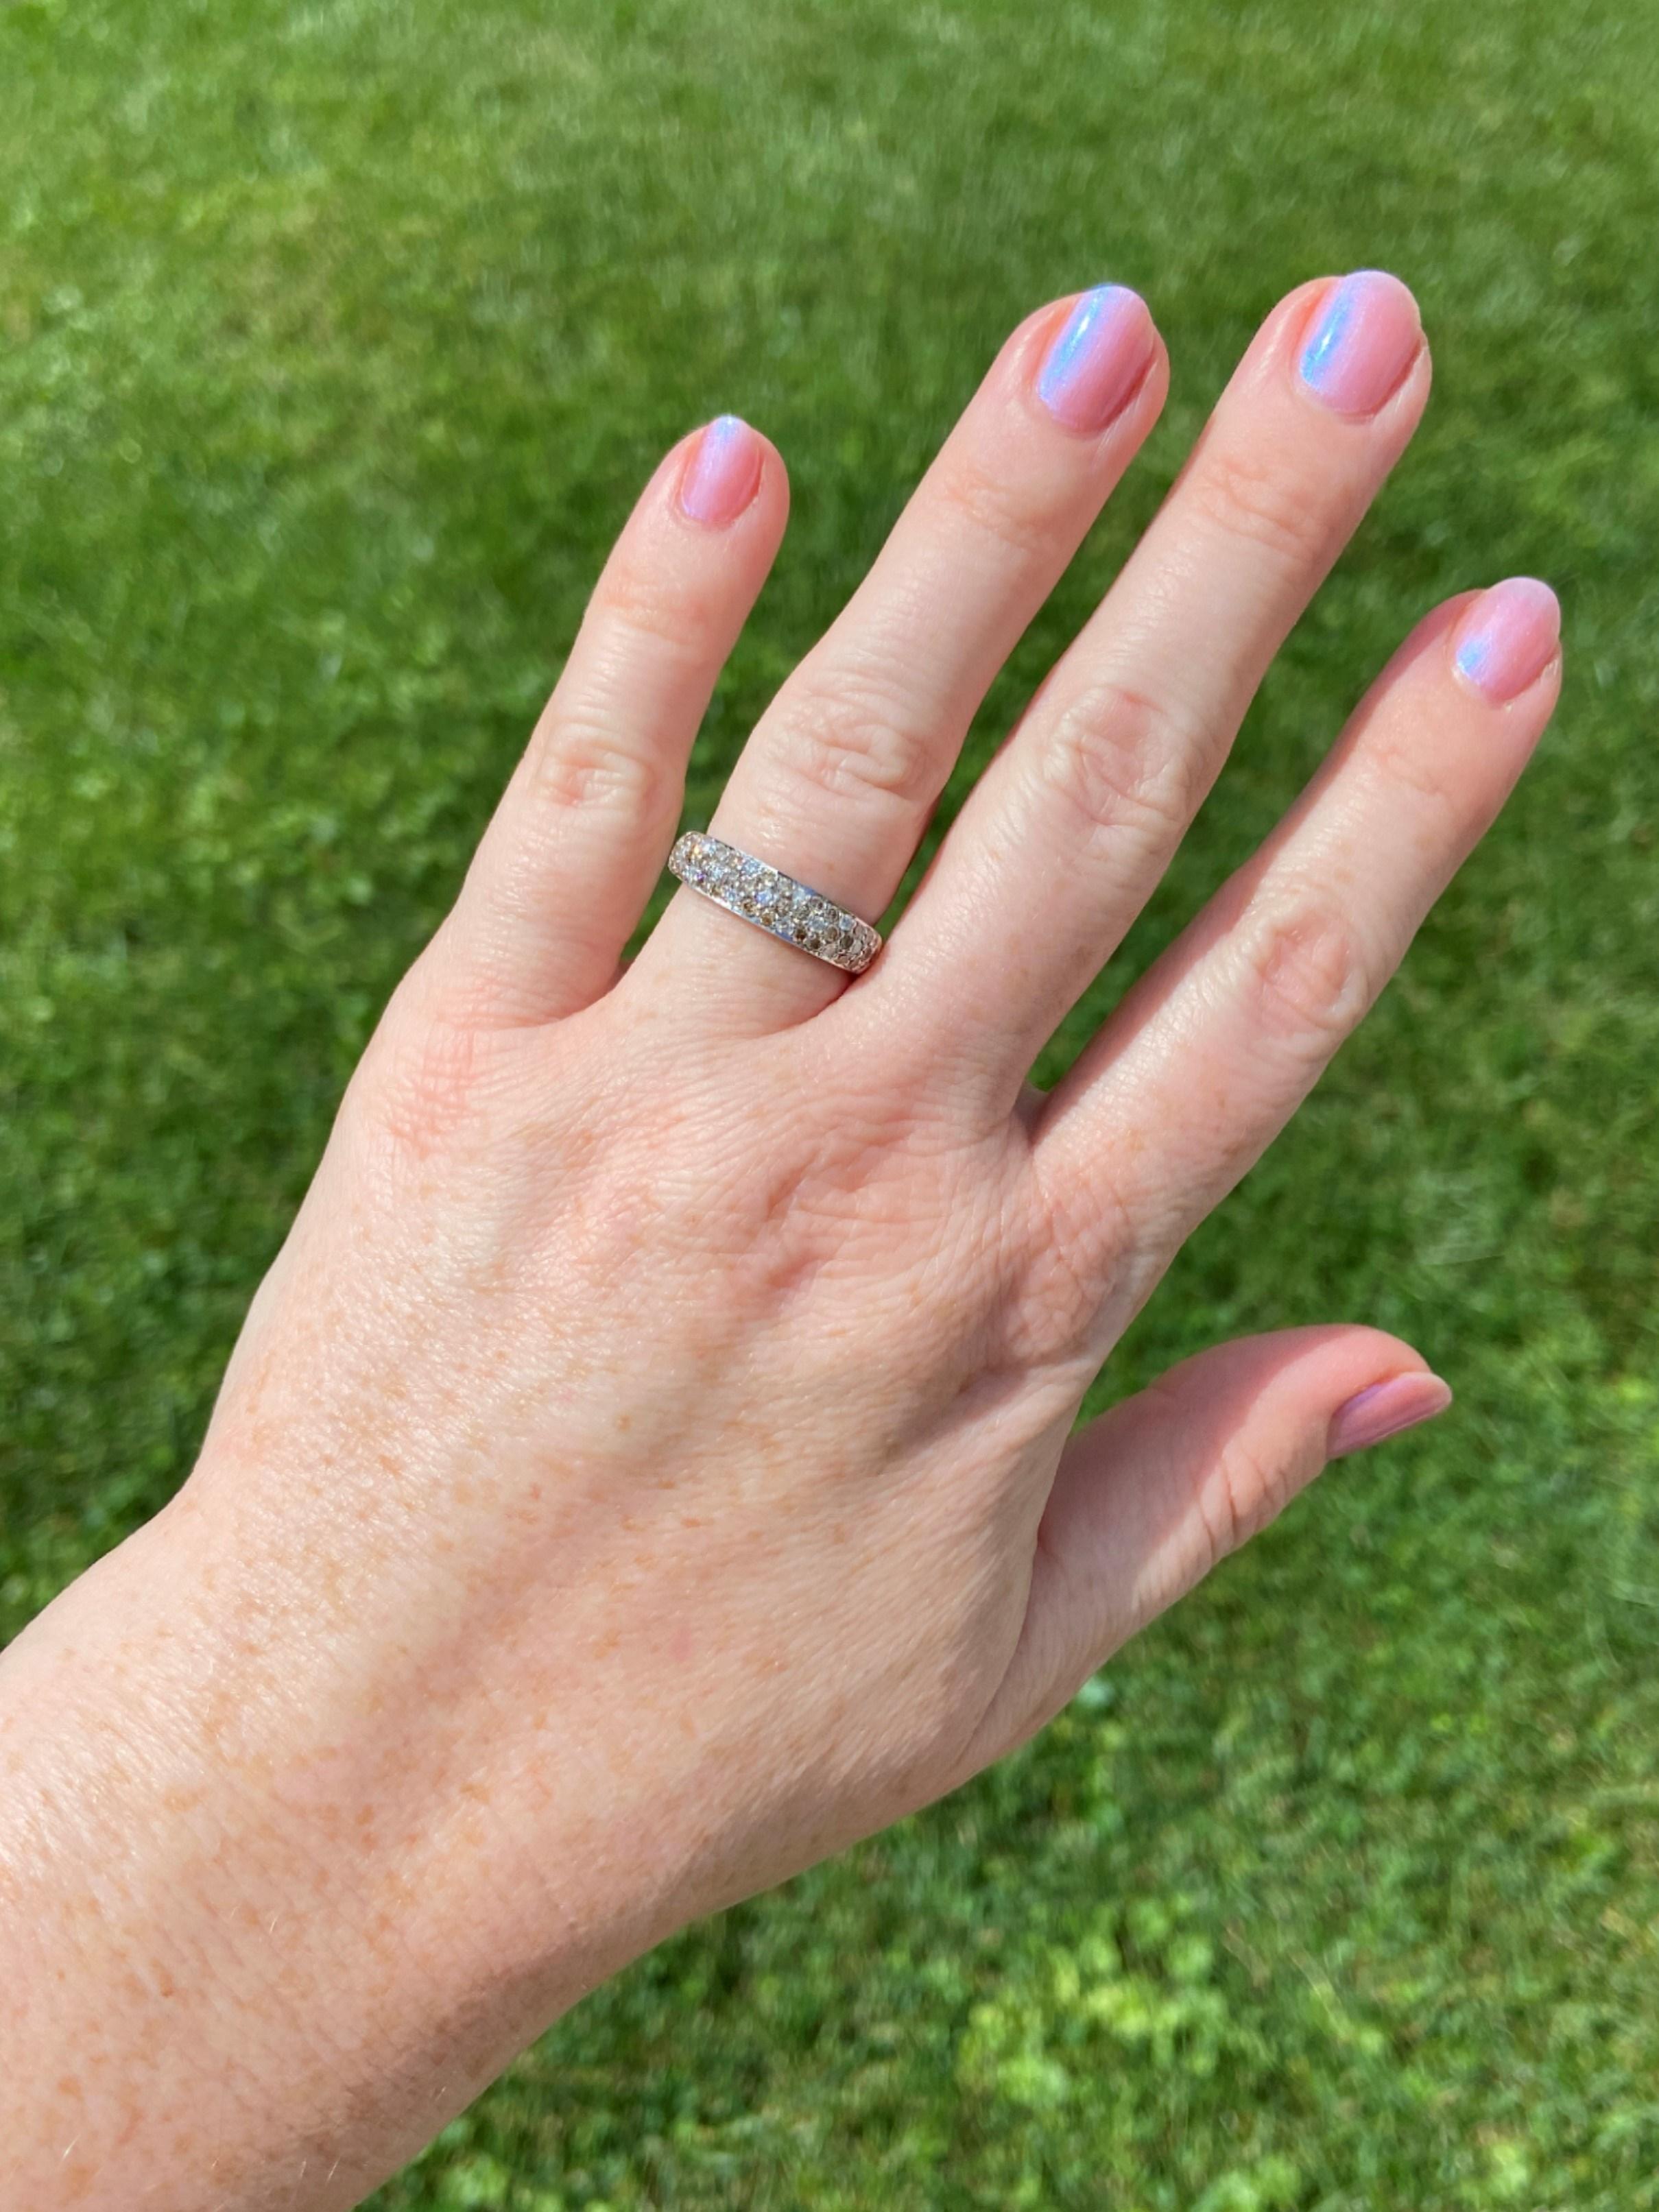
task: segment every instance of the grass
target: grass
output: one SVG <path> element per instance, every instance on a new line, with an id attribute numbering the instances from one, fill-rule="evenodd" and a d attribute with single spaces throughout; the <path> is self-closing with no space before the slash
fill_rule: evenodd
<path id="1" fill-rule="evenodd" d="M 1547 574 L 1565 599 L 1569 677 L 1555 731 L 1510 810 L 1293 1130 L 1190 1247 L 1104 1381 L 1116 1390 L 1226 1332 L 1340 1316 L 1401 1330 L 1454 1380 L 1459 1408 L 1425 1437 L 1342 1468 L 1115 1664 L 1022 1756 L 898 1832 L 669 1944 L 567 2020 L 374 2204 L 412 2208 L 1157 2208 L 1636 2212 L 1659 2205 L 1659 1367 L 1654 1350 L 1659 647 L 1659 359 L 1650 264 L 1659 54 L 1640 12 L 1577 0 L 1103 8 L 871 0 L 10 0 L 0 21 L 0 981 L 7 1018 L 0 1073 L 0 1632 L 154 1509 L 185 1473 L 241 1312 L 310 1174 L 343 1082 L 387 990 L 446 906 L 633 492 L 669 439 L 728 406 L 776 437 L 794 475 L 790 540 L 708 721 L 688 805 L 701 821 L 750 720 L 857 577 L 1006 328 L 1042 297 L 1109 276 L 1148 293 L 1176 364 L 1165 422 L 992 700 L 953 793 L 1113 572 L 1271 300 L 1318 270 L 1382 263 L 1414 284 L 1436 350 L 1437 392 L 1418 443 L 1267 684 L 1215 800 L 1132 942 L 1048 1056 L 1052 1073 L 1138 967 L 1284 806 L 1396 637 L 1437 596 L 1517 569 Z"/>

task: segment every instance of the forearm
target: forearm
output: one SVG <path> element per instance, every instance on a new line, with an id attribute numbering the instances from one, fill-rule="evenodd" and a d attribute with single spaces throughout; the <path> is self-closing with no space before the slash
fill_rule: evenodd
<path id="1" fill-rule="evenodd" d="M 230 1562 L 209 1555 L 189 1522 L 165 1515 L 72 1587 L 0 1659 L 0 2000 L 7 2056 L 0 2071 L 0 2122 L 21 2203 L 125 2211 L 153 2197 L 174 2211 L 349 2204 L 415 2151 L 562 2008 L 652 1939 L 651 1909 L 616 1894 L 617 1862 L 577 1864 L 544 1826 L 535 1870 L 502 1850 L 481 1779 L 459 1778 L 449 1802 L 400 1784 L 383 1737 L 295 1731 L 286 1699 L 270 1698 L 269 1646 Z M 556 1914 L 519 1884 L 566 1891 Z"/>

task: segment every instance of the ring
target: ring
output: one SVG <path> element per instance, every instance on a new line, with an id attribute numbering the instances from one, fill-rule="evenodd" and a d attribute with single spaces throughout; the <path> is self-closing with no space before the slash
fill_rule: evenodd
<path id="1" fill-rule="evenodd" d="M 882 943 L 880 934 L 870 923 L 786 873 L 722 841 L 702 833 L 686 832 L 678 839 L 668 858 L 668 870 L 678 878 L 730 912 L 817 958 L 852 974 L 860 973 L 870 965 Z"/>

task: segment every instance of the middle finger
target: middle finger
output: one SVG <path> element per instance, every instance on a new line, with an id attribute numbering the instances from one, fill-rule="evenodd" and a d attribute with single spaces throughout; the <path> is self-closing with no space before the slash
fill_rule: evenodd
<path id="1" fill-rule="evenodd" d="M 1160 511 L 1093 617 L 1063 656 L 963 809 L 855 1011 L 906 1036 L 927 1064 L 961 1069 L 994 1113 L 1012 1105 L 1042 1045 L 1103 963 L 1152 890 L 1220 767 L 1257 684 L 1412 435 L 1427 397 L 1430 362 L 1413 299 L 1396 277 L 1370 270 L 1304 285 L 1282 301 L 1259 330 Z"/>

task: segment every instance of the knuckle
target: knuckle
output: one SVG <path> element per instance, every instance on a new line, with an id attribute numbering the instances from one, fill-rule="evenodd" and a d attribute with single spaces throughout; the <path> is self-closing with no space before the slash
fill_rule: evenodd
<path id="1" fill-rule="evenodd" d="M 1059 1247 L 1036 1257 L 1022 1279 L 1017 1314 L 1006 1328 L 1006 1355 L 1030 1371 L 1042 1373 L 1066 1369 L 1082 1358 L 1100 1316 L 1101 1296 L 1076 1256 Z"/>
<path id="2" fill-rule="evenodd" d="M 394 1002 L 364 1054 L 351 1088 L 355 1110 L 395 1152 L 419 1163 L 446 1144 L 477 1117 L 489 1082 L 490 1033 L 459 1020 L 398 1006 Z"/>
<path id="3" fill-rule="evenodd" d="M 623 647 L 660 653 L 665 648 L 675 658 L 691 658 L 724 599 L 717 580 L 701 587 L 683 577 L 670 577 L 639 561 L 625 561 L 607 568 L 592 592 L 581 627 L 589 635 L 614 633 Z"/>
<path id="4" fill-rule="evenodd" d="M 1263 1456 L 1246 1434 L 1232 1438 L 1197 1490 L 1195 1505 L 1203 1529 L 1210 1567 L 1239 1549 L 1275 1519 L 1290 1496 L 1290 1472 L 1283 1464 Z"/>
<path id="5" fill-rule="evenodd" d="M 1455 757 L 1418 717 L 1397 717 L 1385 712 L 1376 716 L 1364 737 L 1364 748 L 1376 779 L 1391 791 L 1402 792 L 1424 803 L 1435 837 L 1444 829 L 1465 835 L 1468 816 L 1447 774 L 1448 763 Z"/>
<path id="6" fill-rule="evenodd" d="M 1034 1162 L 1031 1182 L 1030 1237 L 1017 1273 L 1018 1291 L 1012 1303 L 1011 1350 L 1018 1358 L 1038 1369 L 1066 1369 L 1080 1359 L 1089 1360 L 1119 1273 L 1136 1248 L 1136 1232 L 1115 1190 L 1106 1177 L 1046 1178 Z"/>
<path id="7" fill-rule="evenodd" d="M 1328 895 L 1304 893 L 1269 916 L 1243 947 L 1257 1031 L 1267 1038 L 1305 1045 L 1318 1057 L 1330 1051 L 1355 1026 L 1375 994 L 1364 950 L 1350 915 Z"/>
<path id="8" fill-rule="evenodd" d="M 678 779 L 671 777 L 660 752 L 647 740 L 623 737 L 608 718 L 580 708 L 561 708 L 556 703 L 544 718 L 532 739 L 526 764 L 531 800 L 539 806 L 562 810 L 605 806 L 641 821 L 653 821 L 679 805 Z"/>
<path id="9" fill-rule="evenodd" d="M 807 787 L 814 799 L 856 797 L 872 793 L 913 806 L 927 805 L 936 795 L 939 750 L 934 735 L 907 715 L 891 685 L 883 678 L 845 661 L 817 667 L 809 658 L 797 671 L 783 707 L 779 756 L 787 771 Z"/>
<path id="10" fill-rule="evenodd" d="M 1220 446 L 1198 466 L 1188 490 L 1197 511 L 1228 535 L 1298 568 L 1321 561 L 1329 546 L 1332 527 L 1316 495 L 1312 496 L 1299 473 L 1274 451 L 1255 453 L 1237 445 Z"/>
<path id="11" fill-rule="evenodd" d="M 988 471 L 973 455 L 965 453 L 955 458 L 939 483 L 940 497 L 952 517 L 1000 546 L 1027 557 L 1046 552 L 1054 543 L 1057 525 L 1052 505 L 1036 505 L 1018 480 Z"/>
<path id="12" fill-rule="evenodd" d="M 1042 781 L 1079 820 L 1091 839 L 1105 832 L 1129 831 L 1156 849 L 1173 842 L 1184 830 L 1199 802 L 1204 747 L 1167 703 L 1114 679 L 1097 680 L 1064 706 L 1037 748 L 1037 767 Z"/>

